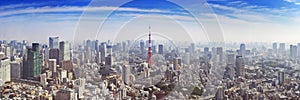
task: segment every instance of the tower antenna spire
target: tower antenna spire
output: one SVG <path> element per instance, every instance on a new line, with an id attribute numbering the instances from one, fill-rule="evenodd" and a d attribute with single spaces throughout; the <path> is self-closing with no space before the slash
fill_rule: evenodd
<path id="1" fill-rule="evenodd" d="M 149 38 L 148 45 L 149 43 L 148 52 L 148 57 L 147 61 L 150 68 L 152 61 L 153 63 L 152 56 L 152 51 L 151 38 L 151 27 L 149 23 Z"/>

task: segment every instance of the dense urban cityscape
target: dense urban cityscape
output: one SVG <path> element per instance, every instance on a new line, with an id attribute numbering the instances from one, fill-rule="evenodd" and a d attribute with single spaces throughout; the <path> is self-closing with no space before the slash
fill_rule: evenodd
<path id="1" fill-rule="evenodd" d="M 0 100 L 300 100 L 300 27 L 300 0 L 294 0 L 159 0 L 6 0 L 0 2 Z"/>
<path id="2" fill-rule="evenodd" d="M 0 75 L 1 83 L 1 98 L 12 99 L 58 100 L 75 100 L 79 99 L 86 100 L 113 99 L 119 100 L 124 99 L 149 99 L 153 100 L 164 99 L 197 99 L 236 100 L 299 100 L 300 90 L 299 82 L 300 80 L 299 68 L 300 48 L 300 42 L 296 45 L 283 43 L 249 43 L 249 47 L 243 43 L 226 43 L 222 46 L 223 43 L 192 43 L 184 42 L 185 46 L 177 47 L 165 41 L 152 39 L 150 31 L 147 40 L 130 40 L 114 43 L 110 41 L 104 42 L 97 40 L 86 40 L 82 43 L 78 45 L 72 45 L 67 41 L 60 41 L 59 37 L 49 37 L 49 42 L 46 44 L 35 42 L 29 43 L 25 40 L 21 41 L 13 40 L 4 40 L 0 41 L 1 47 L 0 51 L 1 63 Z M 286 48 L 287 44 L 291 47 Z"/>

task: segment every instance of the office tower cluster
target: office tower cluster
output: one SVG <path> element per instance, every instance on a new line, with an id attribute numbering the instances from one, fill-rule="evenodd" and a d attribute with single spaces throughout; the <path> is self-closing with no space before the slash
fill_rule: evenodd
<path id="1" fill-rule="evenodd" d="M 279 49 L 278 47 L 278 43 L 274 42 L 273 44 L 273 48 L 272 49 L 273 53 L 271 53 L 277 57 L 286 57 L 288 54 L 288 57 L 295 60 L 299 58 L 300 58 L 300 50 L 299 46 L 300 48 L 300 43 L 294 44 L 290 44 L 288 49 L 287 47 L 286 49 L 286 45 L 288 44 L 284 43 L 279 43 Z"/>

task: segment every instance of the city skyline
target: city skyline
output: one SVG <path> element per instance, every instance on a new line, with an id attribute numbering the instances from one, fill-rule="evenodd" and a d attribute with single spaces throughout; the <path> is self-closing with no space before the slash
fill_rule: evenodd
<path id="1" fill-rule="evenodd" d="M 105 41 L 115 39 L 112 37 L 124 37 L 116 33 L 125 34 L 132 32 L 133 36 L 137 36 L 147 32 L 148 23 L 152 25 L 153 31 L 169 37 L 175 40 L 179 37 L 189 34 L 193 38 L 186 37 L 187 40 L 201 41 L 208 42 L 212 36 L 207 36 L 206 32 L 195 21 L 194 17 L 187 13 L 191 10 L 197 10 L 183 8 L 172 2 L 160 1 L 153 1 L 137 0 L 129 3 L 125 0 L 117 1 L 119 3 L 114 3 L 106 1 L 97 4 L 98 1 L 87 1 L 51 1 L 47 2 L 39 1 L 11 1 L 1 3 L 0 12 L 1 25 L 0 32 L 0 39 L 35 40 L 45 42 L 47 41 L 44 40 L 50 36 L 59 36 L 68 41 L 73 41 L 76 33 L 78 31 L 77 37 L 85 37 L 82 39 L 97 39 Z M 300 41 L 297 38 L 300 31 L 296 26 L 299 25 L 300 21 L 298 17 L 300 8 L 299 1 L 295 0 L 276 0 L 270 3 L 266 0 L 258 1 L 246 0 L 242 1 L 222 0 L 209 0 L 205 1 L 199 0 L 206 8 L 213 8 L 202 12 L 201 23 L 209 23 L 212 18 L 214 23 L 217 18 L 220 28 L 216 32 L 224 36 L 220 36 L 226 42 L 279 42 L 296 43 Z M 98 30 L 99 28 L 97 24 L 107 17 L 103 16 L 112 11 L 114 11 L 103 28 L 99 32 L 90 30 Z M 80 23 L 88 24 L 93 27 L 87 27 L 83 30 L 78 30 L 78 26 L 80 29 Z M 209 28 L 214 26 L 205 25 L 204 29 Z M 120 7 L 117 4 L 127 3 Z M 154 6 L 148 3 L 155 3 L 158 4 Z M 114 24 L 123 24 L 123 26 L 117 26 Z M 172 37 L 174 33 L 178 37 Z M 145 23 L 140 23 L 141 21 L 145 21 Z M 129 18 L 137 18 L 132 20 Z M 168 25 L 170 27 L 164 27 Z"/>
<path id="2" fill-rule="evenodd" d="M 0 99 L 60 100 L 174 100 L 188 100 L 192 99 L 201 100 L 300 100 L 300 41 L 299 37 L 300 13 L 300 0 L 258 0 L 171 0 L 66 0 L 62 1 L 54 0 L 47 1 L 25 0 L 14 0 L 0 2 L 0 88 Z"/>

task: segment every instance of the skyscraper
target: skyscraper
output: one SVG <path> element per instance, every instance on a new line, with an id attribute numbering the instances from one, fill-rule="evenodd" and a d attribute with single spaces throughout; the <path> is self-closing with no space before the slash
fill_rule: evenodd
<path id="1" fill-rule="evenodd" d="M 145 51 L 145 44 L 143 40 L 141 40 L 140 43 L 140 50 L 141 54 L 144 54 L 145 53 L 144 49 Z"/>
<path id="2" fill-rule="evenodd" d="M 183 60 L 184 63 L 188 65 L 190 64 L 190 53 L 188 52 L 186 53 L 184 53 Z"/>
<path id="3" fill-rule="evenodd" d="M 126 42 L 122 42 L 122 48 L 123 52 L 125 52 L 127 47 Z"/>
<path id="4" fill-rule="evenodd" d="M 236 68 L 236 75 L 237 77 L 242 76 L 244 76 L 244 68 L 245 64 L 244 66 L 244 60 L 242 56 L 236 56 L 236 64 L 235 62 Z"/>
<path id="5" fill-rule="evenodd" d="M 278 49 L 277 44 L 278 43 L 273 43 L 273 53 L 276 54 L 277 54 Z"/>
<path id="6" fill-rule="evenodd" d="M 10 60 L 7 58 L 1 58 L 0 61 L 0 79 L 4 82 L 12 81 L 11 80 L 11 78 L 10 71 L 11 73 L 10 69 L 11 71 L 10 64 Z"/>
<path id="7" fill-rule="evenodd" d="M 90 40 L 86 40 L 86 42 L 85 47 L 89 47 L 92 48 L 93 46 L 92 41 Z"/>
<path id="8" fill-rule="evenodd" d="M 221 64 L 223 61 L 223 48 L 221 47 L 217 47 L 217 52 L 216 52 L 219 57 L 219 59 L 218 59 Z"/>
<path id="9" fill-rule="evenodd" d="M 59 59 L 59 49 L 55 48 L 51 49 L 50 48 L 49 55 L 49 59 L 56 59 L 56 65 L 59 65 L 60 60 Z"/>
<path id="10" fill-rule="evenodd" d="M 56 63 L 56 59 L 50 59 L 48 60 L 48 64 L 49 70 L 53 73 L 54 73 L 58 70 L 57 69 L 56 67 L 57 67 Z"/>
<path id="11" fill-rule="evenodd" d="M 293 45 L 290 45 L 290 57 L 295 58 L 297 57 L 297 46 Z"/>
<path id="12" fill-rule="evenodd" d="M 159 45 L 158 46 L 158 54 L 164 54 L 163 49 L 164 49 L 162 44 L 161 44 Z"/>
<path id="13" fill-rule="evenodd" d="M 25 62 L 26 63 L 23 70 L 24 78 L 31 79 L 35 79 L 40 73 L 41 75 L 42 65 L 42 61 L 41 57 L 39 53 L 39 43 L 32 43 L 32 48 L 28 48 L 27 51 L 27 58 Z"/>
<path id="14" fill-rule="evenodd" d="M 100 46 L 101 60 L 101 62 L 104 62 L 105 60 L 106 55 L 107 57 L 107 48 L 105 43 L 102 43 Z"/>
<path id="15" fill-rule="evenodd" d="M 204 55 L 207 56 L 208 56 L 209 52 L 209 48 L 207 47 L 205 47 L 204 50 Z"/>
<path id="16" fill-rule="evenodd" d="M 195 43 L 191 43 L 189 51 L 193 56 L 194 54 L 195 50 L 196 46 L 195 48 Z"/>
<path id="17" fill-rule="evenodd" d="M 228 64 L 233 65 L 234 65 L 235 61 L 235 54 L 232 52 L 228 52 L 227 55 L 226 59 L 227 57 L 226 62 L 227 66 Z"/>
<path id="18" fill-rule="evenodd" d="M 156 45 L 152 45 L 152 54 L 156 54 L 157 52 Z"/>
<path id="19" fill-rule="evenodd" d="M 122 67 L 122 79 L 125 84 L 129 84 L 130 80 L 129 81 L 130 70 L 130 66 L 124 65 Z"/>
<path id="20" fill-rule="evenodd" d="M 55 48 L 59 48 L 59 37 L 49 37 L 49 47 L 50 49 Z"/>
<path id="21" fill-rule="evenodd" d="M 108 55 L 105 59 L 105 65 L 107 65 L 111 67 L 113 64 L 113 60 L 112 55 Z"/>
<path id="22" fill-rule="evenodd" d="M 280 55 L 285 55 L 285 43 L 280 43 L 279 46 L 279 51 Z"/>
<path id="23" fill-rule="evenodd" d="M 11 72 L 10 72 L 12 80 L 13 79 L 20 79 L 22 75 L 21 72 L 22 74 L 22 67 L 21 69 L 22 65 L 21 67 L 22 64 L 20 62 L 16 61 L 10 63 L 11 68 Z"/>
<path id="24" fill-rule="evenodd" d="M 240 47 L 239 52 L 239 56 L 245 57 L 246 52 L 246 48 L 245 44 L 241 44 Z"/>
<path id="25" fill-rule="evenodd" d="M 59 44 L 59 60 L 62 61 L 66 61 L 71 59 L 71 55 L 69 54 L 71 54 L 70 50 L 70 46 L 69 42 L 61 41 Z"/>

